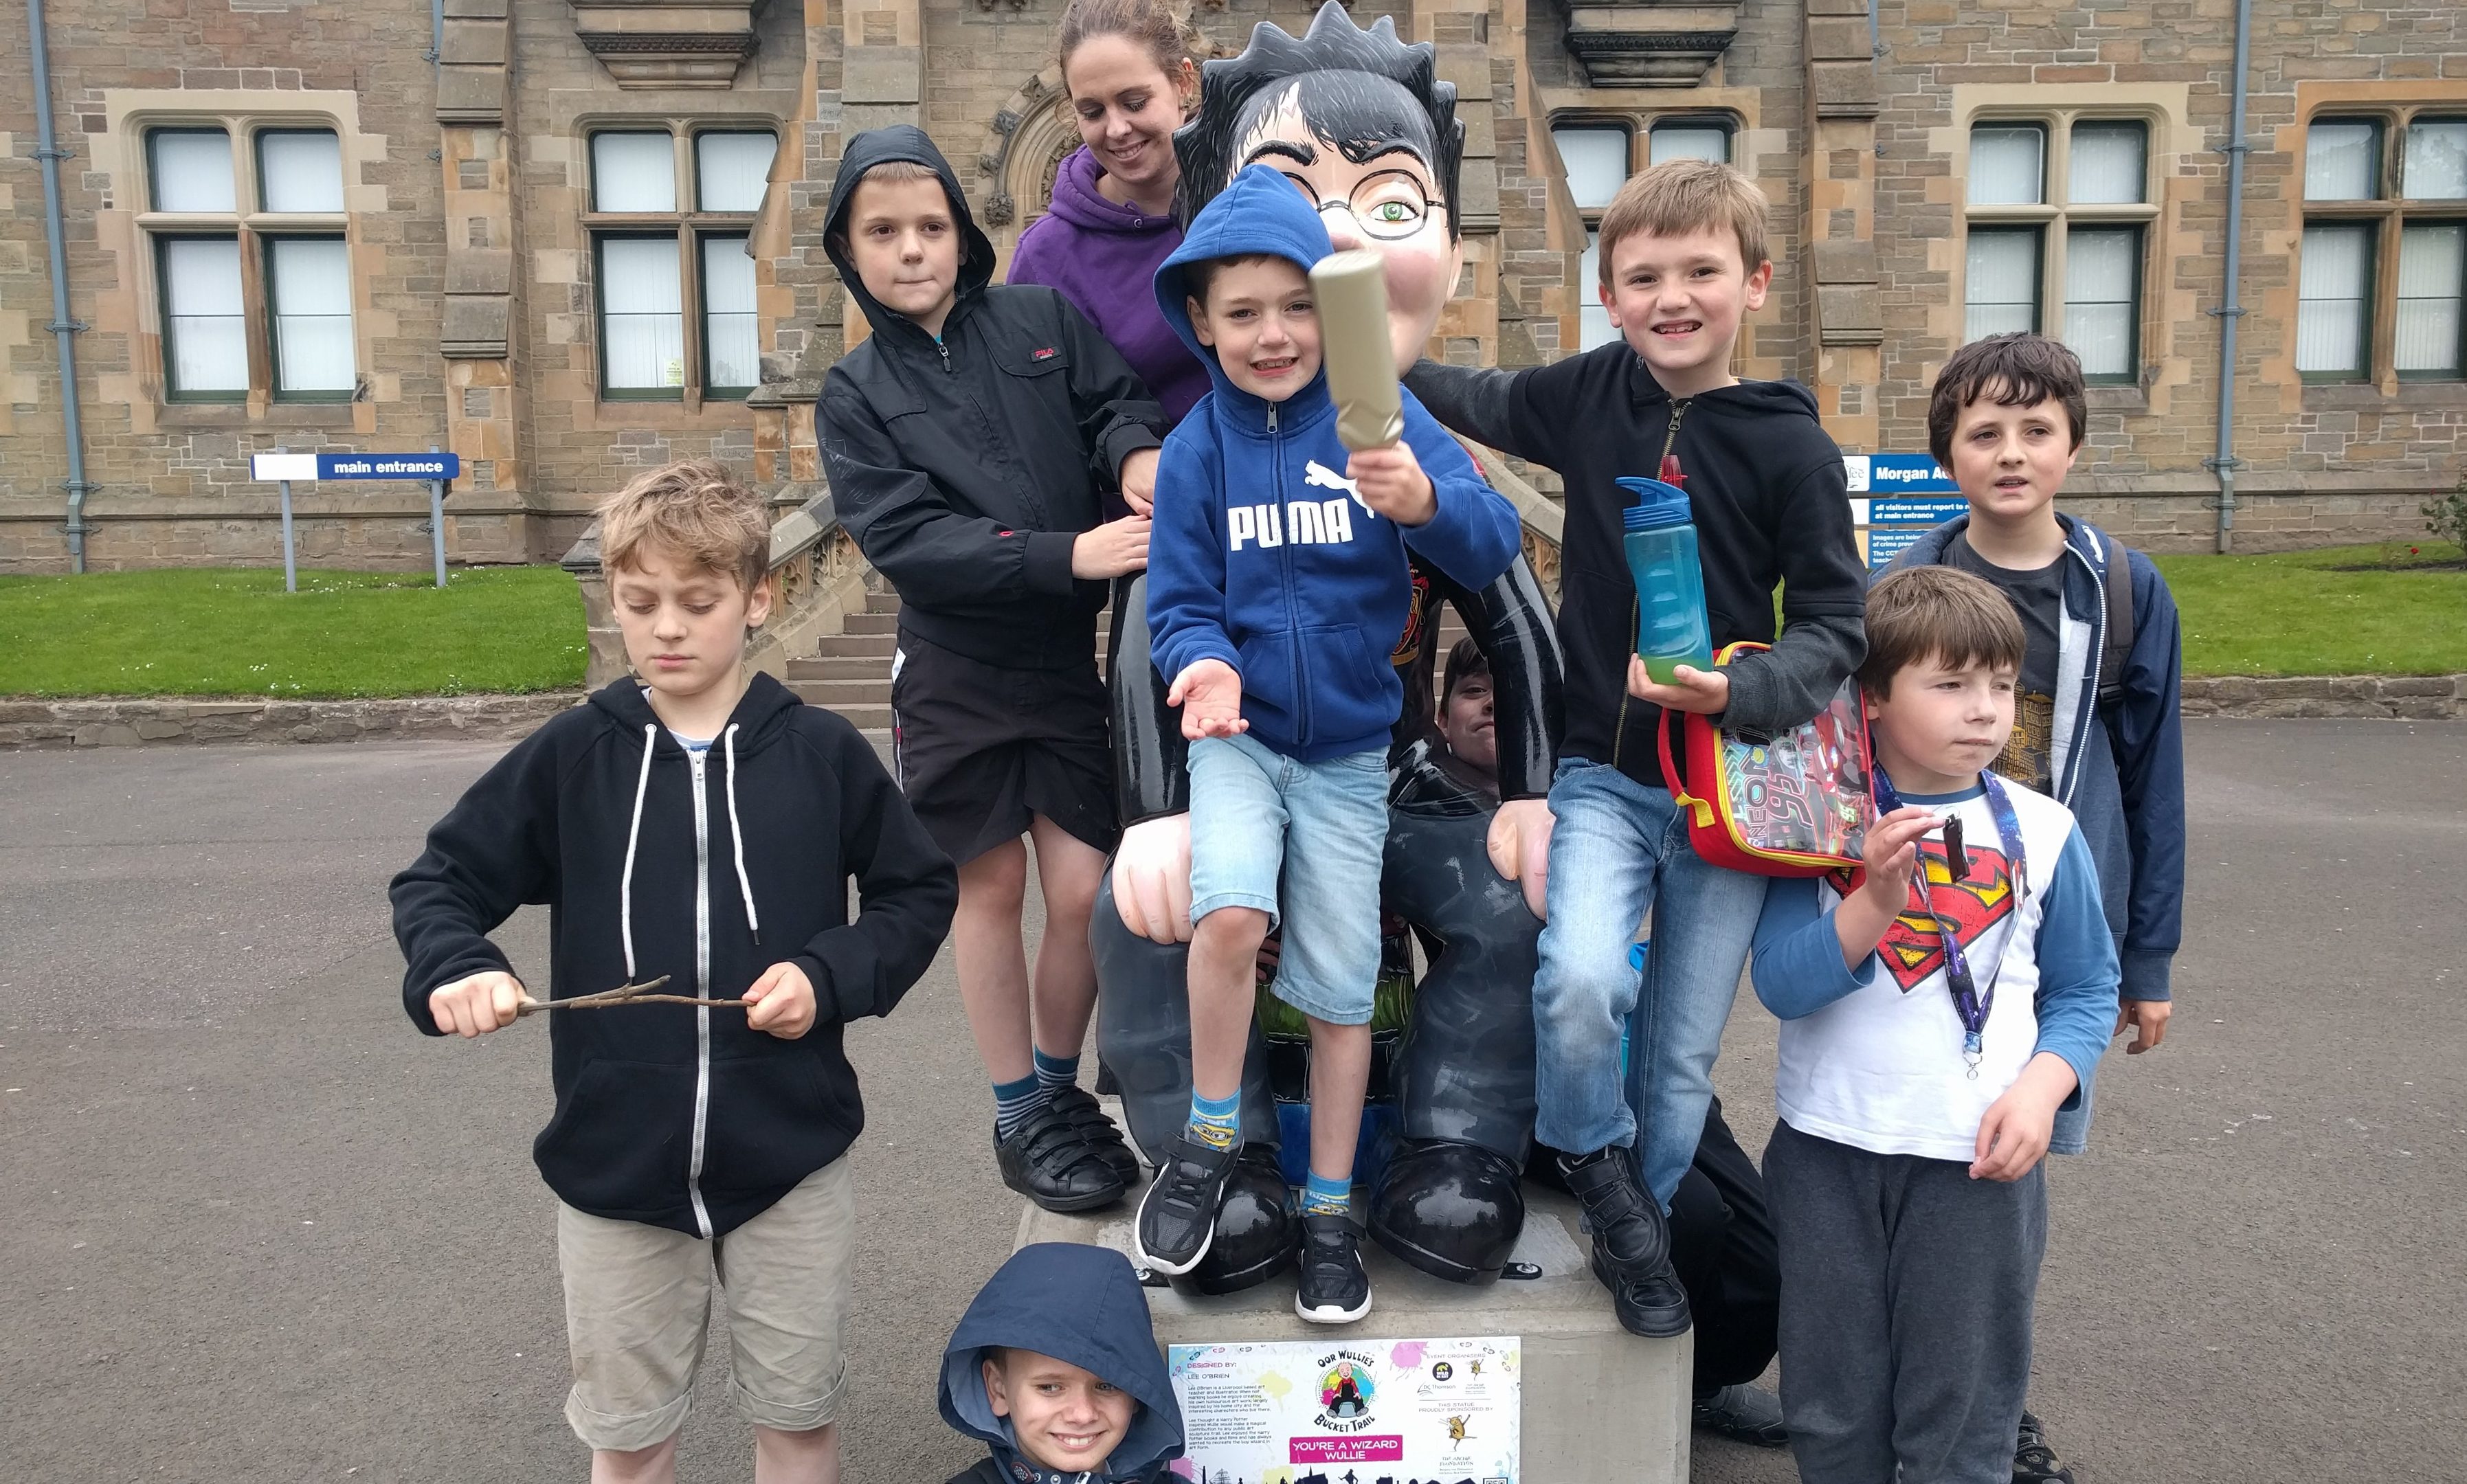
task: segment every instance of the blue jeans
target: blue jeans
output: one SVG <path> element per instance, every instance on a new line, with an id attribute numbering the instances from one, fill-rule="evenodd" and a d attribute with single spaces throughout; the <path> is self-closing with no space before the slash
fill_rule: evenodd
<path id="1" fill-rule="evenodd" d="M 1379 909 L 1384 849 L 1388 832 L 1386 753 L 1383 747 L 1310 764 L 1287 757 L 1244 735 L 1194 740 L 1189 747 L 1192 921 L 1227 906 L 1264 911 L 1282 931 L 1279 972 L 1271 992 L 1287 1004 L 1332 1025 L 1363 1024 L 1372 1016 L 1380 959 Z"/>
<path id="2" fill-rule="evenodd" d="M 1570 757 L 1559 762 L 1548 800 L 1556 819 L 1549 853 L 1548 912 L 1533 996 L 1537 1041 L 1537 1140 L 1572 1155 L 1633 1144 L 1645 1186 L 1667 1207 L 1701 1140 L 1711 1095 L 1709 1076 L 1763 904 L 1768 879 L 1709 865 L 1689 845 L 1684 818 L 1666 789 L 1646 787 L 1609 766 Z M 1656 926 L 1641 987 L 1627 956 L 1649 909 Z M 1619 1053 L 1622 1027 L 1630 1029 L 1628 1085 L 1622 1089 Z"/>

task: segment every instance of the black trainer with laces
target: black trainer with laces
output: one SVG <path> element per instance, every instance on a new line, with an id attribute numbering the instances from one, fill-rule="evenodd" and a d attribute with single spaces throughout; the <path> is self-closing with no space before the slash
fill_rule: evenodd
<path id="1" fill-rule="evenodd" d="M 1097 1098 L 1073 1083 L 1053 1090 L 1049 1100 L 1064 1112 L 1074 1127 L 1115 1172 L 1127 1189 L 1138 1184 L 1143 1176 L 1140 1162 L 1112 1118 L 1105 1113 Z"/>
<path id="2" fill-rule="evenodd" d="M 2074 1473 L 2063 1464 L 2047 1440 L 2043 1421 L 2025 1409 L 2019 1427 L 2012 1476 L 2014 1484 L 2076 1484 Z"/>
<path id="3" fill-rule="evenodd" d="M 1301 1219 L 1300 1278 L 1295 1306 L 1297 1315 L 1305 1321 L 1322 1324 L 1342 1324 L 1359 1321 L 1371 1308 L 1370 1285 L 1358 1249 L 1364 1233 L 1347 1216 L 1305 1213 Z"/>
<path id="4" fill-rule="evenodd" d="M 1182 1276 L 1196 1268 L 1209 1251 L 1228 1179 L 1236 1164 L 1238 1144 L 1220 1149 L 1193 1140 L 1187 1133 L 1175 1141 L 1140 1203 L 1134 1237 L 1135 1255 L 1142 1265 L 1167 1275 Z"/>
<path id="5" fill-rule="evenodd" d="M 1125 1195 L 1125 1182 L 1074 1125 L 1068 1113 L 1049 1101 L 1036 1107 L 1014 1129 L 1009 1138 L 996 1137 L 997 1159 L 1005 1184 L 1045 1209 L 1059 1213 L 1083 1212 L 1113 1204 Z"/>

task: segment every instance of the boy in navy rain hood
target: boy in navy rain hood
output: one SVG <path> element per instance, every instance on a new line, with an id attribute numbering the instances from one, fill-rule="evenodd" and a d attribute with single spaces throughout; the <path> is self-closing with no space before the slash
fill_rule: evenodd
<path id="1" fill-rule="evenodd" d="M 1189 1124 L 1143 1201 L 1136 1236 L 1143 1260 L 1166 1273 L 1188 1273 L 1205 1258 L 1237 1144 L 1239 1084 L 1254 1000 L 1254 957 L 1271 926 L 1283 928 L 1275 995 L 1303 1013 L 1311 1026 L 1312 1158 L 1302 1203 L 1304 1251 L 1297 1312 L 1313 1322 L 1348 1323 L 1369 1313 L 1370 1298 L 1348 1212 L 1355 1141 L 1368 1076 L 1390 734 L 1402 696 L 1391 656 L 1412 601 L 1408 547 L 1467 588 L 1488 584 L 1513 562 L 1521 541 L 1518 516 L 1410 393 L 1403 395 L 1404 439 L 1390 447 L 1348 452 L 1321 370 L 1320 330 L 1306 274 L 1332 247 L 1313 202 L 1274 168 L 1249 167 L 1199 214 L 1156 277 L 1160 309 L 1210 369 L 1213 389 L 1168 438 L 1160 465 L 1147 596 L 1153 663 L 1182 711 L 1191 784 L 1192 941 L 1188 959 L 1193 1097 Z M 1400 171 L 1384 187 L 1394 199 L 1348 205 L 1405 217 L 1428 208 L 1421 190 Z"/>
<path id="2" fill-rule="evenodd" d="M 1153 1484 L 1167 1477 L 1166 1465 L 1185 1451 L 1182 1418 L 1156 1343 L 1144 1294 L 1129 1263 L 1112 1249 L 1075 1244 L 1035 1244 L 1015 1252 L 972 1300 L 947 1348 L 939 1389 L 939 1413 L 952 1428 L 986 1443 L 992 1455 L 948 1484 Z"/>

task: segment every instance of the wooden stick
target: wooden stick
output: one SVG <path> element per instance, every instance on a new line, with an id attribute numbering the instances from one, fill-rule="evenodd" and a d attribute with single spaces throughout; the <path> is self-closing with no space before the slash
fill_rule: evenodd
<path id="1" fill-rule="evenodd" d="M 627 983 L 607 991 L 561 1000 L 538 1001 L 526 996 L 516 1009 L 517 1018 L 543 1011 L 571 1008 L 595 1008 L 642 1003 L 668 1003 L 702 1006 L 746 1008 L 748 1003 L 741 1000 L 710 999 L 652 993 L 669 981 L 669 975 L 639 984 Z"/>

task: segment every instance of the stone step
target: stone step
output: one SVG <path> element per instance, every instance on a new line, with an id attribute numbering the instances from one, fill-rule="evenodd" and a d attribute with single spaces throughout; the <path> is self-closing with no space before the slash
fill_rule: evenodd
<path id="1" fill-rule="evenodd" d="M 887 656 L 863 655 L 792 660 L 787 662 L 785 678 L 790 682 L 810 681 L 887 680 L 888 670 Z"/>
<path id="2" fill-rule="evenodd" d="M 894 646 L 894 637 L 888 634 L 858 634 L 826 635 L 817 641 L 816 654 L 825 658 L 838 657 L 842 658 L 864 657 L 877 660 L 887 671 Z"/>
<path id="3" fill-rule="evenodd" d="M 895 632 L 897 621 L 897 611 L 883 612 L 870 608 L 866 611 L 849 614 L 846 620 L 846 632 L 851 634 L 873 634 L 889 636 Z"/>
<path id="4" fill-rule="evenodd" d="M 891 708 L 886 700 L 877 704 L 841 705 L 813 694 L 815 683 L 790 683 L 789 688 L 798 693 L 806 704 L 823 706 L 863 731 L 880 731 L 887 736 L 893 722 Z"/>
<path id="5" fill-rule="evenodd" d="M 871 678 L 839 680 L 810 680 L 791 679 L 788 683 L 791 688 L 809 704 L 825 706 L 832 709 L 844 711 L 854 706 L 886 706 L 890 705 L 890 685 L 887 676 L 878 675 Z"/>

